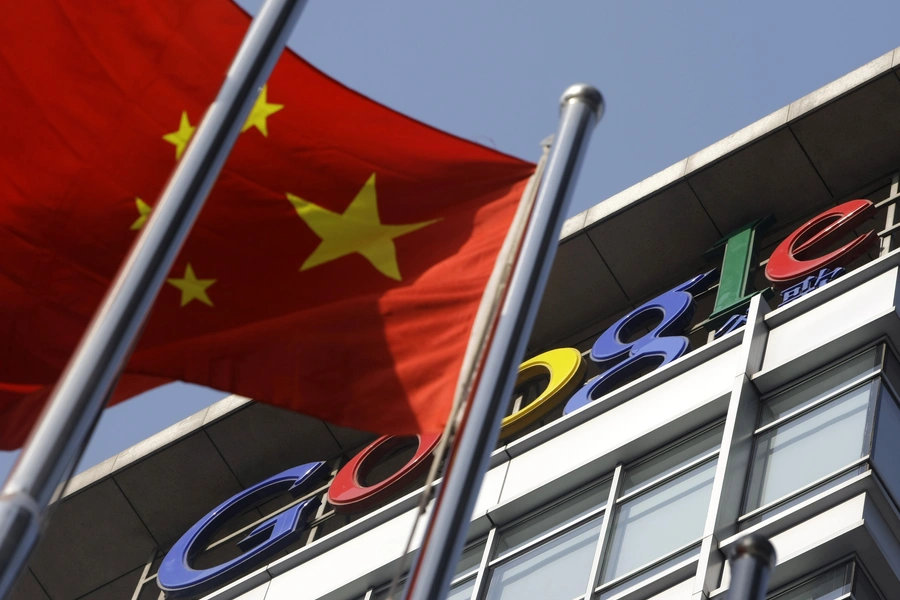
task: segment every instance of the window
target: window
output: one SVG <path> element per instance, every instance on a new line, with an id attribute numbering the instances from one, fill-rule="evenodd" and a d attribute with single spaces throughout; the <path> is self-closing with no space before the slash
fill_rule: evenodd
<path id="1" fill-rule="evenodd" d="M 747 526 L 779 513 L 828 487 L 849 479 L 868 468 L 866 460 L 871 450 L 874 411 L 883 387 L 879 376 L 882 370 L 884 347 L 880 346 L 865 351 L 765 399 L 761 409 L 751 462 L 749 480 L 745 495 L 742 526 Z"/>
<path id="2" fill-rule="evenodd" d="M 788 590 L 771 597 L 771 600 L 835 600 L 843 596 L 851 591 L 853 564 L 845 564 L 828 570 L 807 580 L 800 583 L 791 584 Z"/>
<path id="3" fill-rule="evenodd" d="M 774 594 L 769 596 L 769 600 L 850 600 L 881 600 L 881 596 L 877 591 L 859 564 L 853 560 L 834 567 L 830 567 L 790 584 Z"/>
<path id="4" fill-rule="evenodd" d="M 606 508 L 611 485 L 608 481 L 497 533 L 495 557 L 490 564 L 485 600 L 505 600 L 530 597 L 546 600 L 570 600 L 581 597 L 599 581 L 601 598 L 632 585 L 682 560 L 691 560 L 696 553 L 706 517 L 723 426 L 716 425 L 678 442 L 633 465 L 618 468 L 614 481 L 622 481 L 612 493 L 615 497 L 614 512 Z"/>
<path id="5" fill-rule="evenodd" d="M 619 467 L 613 481 L 620 481 L 618 490 L 611 490 L 611 481 L 607 480 L 542 511 L 498 531 L 495 536 L 493 559 L 490 563 L 484 600 L 506 600 L 514 598 L 531 597 L 547 600 L 569 600 L 582 597 L 590 587 L 600 583 L 601 597 L 632 585 L 679 561 L 692 559 L 703 531 L 723 427 L 716 424 L 670 446 L 628 467 Z M 615 499 L 612 513 L 607 506 L 611 492 Z"/>
<path id="6" fill-rule="evenodd" d="M 587 592 L 589 576 L 596 552 L 604 517 L 604 511 L 609 495 L 611 481 L 607 480 L 555 506 L 500 531 L 497 536 L 496 558 L 491 564 L 490 581 L 485 599 L 490 600 L 504 600 L 512 598 L 537 597 L 547 600 L 570 600 Z"/>
<path id="7" fill-rule="evenodd" d="M 622 489 L 616 502 L 616 509 L 602 566 L 599 590 L 602 598 L 612 595 L 673 565 L 696 555 L 706 519 L 722 432 L 722 426 L 714 426 L 624 470 L 622 478 Z"/>
<path id="8" fill-rule="evenodd" d="M 551 540 L 498 565 L 493 569 L 487 596 L 487 600 L 501 600 L 532 597 L 548 600 L 566 600 L 583 595 L 587 589 L 588 578 L 595 553 L 603 519 L 602 515 Z"/>
<path id="9" fill-rule="evenodd" d="M 603 582 L 619 578 L 650 562 L 654 559 L 670 553 L 698 540 L 703 532 L 716 465 L 715 460 L 711 460 L 636 497 L 622 503 L 619 507 L 614 531 L 603 575 Z"/>
<path id="10" fill-rule="evenodd" d="M 882 344 L 857 354 L 765 399 L 760 411 L 740 525 L 745 528 L 784 511 L 825 490 L 845 482 L 870 469 L 875 471 L 895 501 L 900 501 L 900 472 L 894 467 L 900 447 L 900 410 L 894 390 L 900 383 L 900 364 L 886 345 Z"/>
<path id="11" fill-rule="evenodd" d="M 447 600 L 469 600 L 471 597 L 474 589 L 475 579 L 473 578 L 453 586 L 447 596 Z"/>
<path id="12" fill-rule="evenodd" d="M 619 465 L 614 473 L 503 527 L 493 529 L 486 538 L 471 544 L 464 550 L 448 596 L 449 600 L 506 600 L 526 598 L 545 600 L 581 600 L 592 586 L 598 594 L 593 597 L 602 599 L 638 584 L 660 572 L 696 558 L 707 512 L 723 429 L 722 423 L 715 423 L 630 465 Z M 366 594 L 369 600 L 384 600 L 389 590 L 390 581 Z M 486 562 L 488 568 L 482 572 L 481 565 Z"/>
<path id="13" fill-rule="evenodd" d="M 826 404 L 804 413 L 782 424 L 759 433 L 751 469 L 752 473 L 748 495 L 748 510 L 766 505 L 851 463 L 863 456 L 867 451 L 866 426 L 867 413 L 878 384 L 870 381 L 839 396 Z"/>
<path id="14" fill-rule="evenodd" d="M 494 555 L 500 556 L 527 545 L 548 532 L 569 526 L 581 521 L 586 517 L 604 507 L 608 499 L 611 481 L 607 480 L 573 496 L 568 499 L 540 512 L 536 515 L 502 530 L 497 537 L 497 548 Z"/>
<path id="15" fill-rule="evenodd" d="M 475 581 L 486 545 L 486 541 L 482 539 L 464 548 L 456 568 L 455 574 L 447 600 L 469 600 L 474 589 Z M 387 600 L 392 582 L 387 582 L 375 590 L 371 590 L 362 600 Z M 406 584 L 407 572 L 400 580 L 397 587 L 396 598 L 401 598 Z"/>

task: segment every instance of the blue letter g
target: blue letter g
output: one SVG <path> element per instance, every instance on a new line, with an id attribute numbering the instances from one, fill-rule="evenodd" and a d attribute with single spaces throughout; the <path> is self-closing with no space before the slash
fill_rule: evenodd
<path id="1" fill-rule="evenodd" d="M 316 497 L 299 503 L 263 522 L 237 544 L 245 553 L 233 559 L 212 568 L 196 570 L 190 566 L 194 558 L 207 547 L 216 531 L 228 521 L 268 499 L 287 491 L 296 497 L 301 495 L 327 471 L 321 461 L 292 468 L 253 486 L 224 502 L 204 517 L 182 536 L 166 555 L 158 570 L 158 583 L 169 599 L 205 594 L 227 582 L 238 572 L 267 559 L 298 539 L 308 518 L 320 502 Z"/>

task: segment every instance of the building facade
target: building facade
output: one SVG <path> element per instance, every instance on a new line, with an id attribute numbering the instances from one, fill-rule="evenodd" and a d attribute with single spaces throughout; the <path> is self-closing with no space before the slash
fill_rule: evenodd
<path id="1" fill-rule="evenodd" d="M 468 541 L 449 597 L 455 600 L 506 600 L 512 598 L 634 600 L 702 600 L 725 597 L 730 577 L 725 555 L 744 534 L 758 531 L 771 539 L 779 555 L 769 596 L 781 600 L 900 599 L 900 258 L 896 204 L 900 197 L 900 53 L 899 48 L 567 221 L 509 416 L 472 516 Z M 231 397 L 73 478 L 55 507 L 54 517 L 12 596 L 18 600 L 157 600 L 168 563 L 177 571 L 180 540 L 218 506 L 284 470 L 322 460 L 326 477 L 292 495 L 279 488 L 266 501 L 208 529 L 200 546 L 186 550 L 192 570 L 217 576 L 180 594 L 219 600 L 369 600 L 385 598 L 393 576 L 401 571 L 424 475 L 409 462 L 426 454 L 427 440 L 381 440 L 373 451 L 373 436 Z M 309 507 L 297 530 L 275 553 L 240 562 L 273 532 L 272 518 L 303 505 Z"/>

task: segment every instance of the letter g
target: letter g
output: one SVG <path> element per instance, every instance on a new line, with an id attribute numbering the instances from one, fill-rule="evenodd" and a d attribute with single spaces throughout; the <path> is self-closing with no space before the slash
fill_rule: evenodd
<path id="1" fill-rule="evenodd" d="M 319 503 L 316 497 L 299 503 L 263 522 L 237 544 L 245 553 L 215 567 L 197 570 L 190 567 L 193 561 L 208 545 L 216 531 L 228 521 L 268 499 L 287 491 L 296 497 L 301 495 L 328 472 L 323 462 L 314 462 L 289 469 L 247 489 L 221 504 L 199 521 L 178 540 L 161 563 L 158 574 L 158 586 L 166 592 L 168 599 L 204 594 L 226 583 L 236 571 L 267 559 L 298 539 L 307 520 Z"/>

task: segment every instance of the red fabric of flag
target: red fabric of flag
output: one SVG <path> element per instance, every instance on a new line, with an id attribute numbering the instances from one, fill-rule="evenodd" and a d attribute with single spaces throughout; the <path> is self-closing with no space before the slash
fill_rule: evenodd
<path id="1" fill-rule="evenodd" d="M 262 91 L 225 167 L 161 291 L 114 401 L 169 381 L 182 380 L 232 392 L 364 430 L 395 434 L 439 430 L 446 420 L 467 339 L 485 284 L 533 165 L 445 134 L 386 108 L 338 84 L 289 51 L 284 53 Z M 0 27 L 0 130 L 4 135 L 0 168 L 0 448 L 20 445 L 65 365 L 205 111 L 214 98 L 251 19 L 229 0 L 33 0 L 6 5 Z"/>

